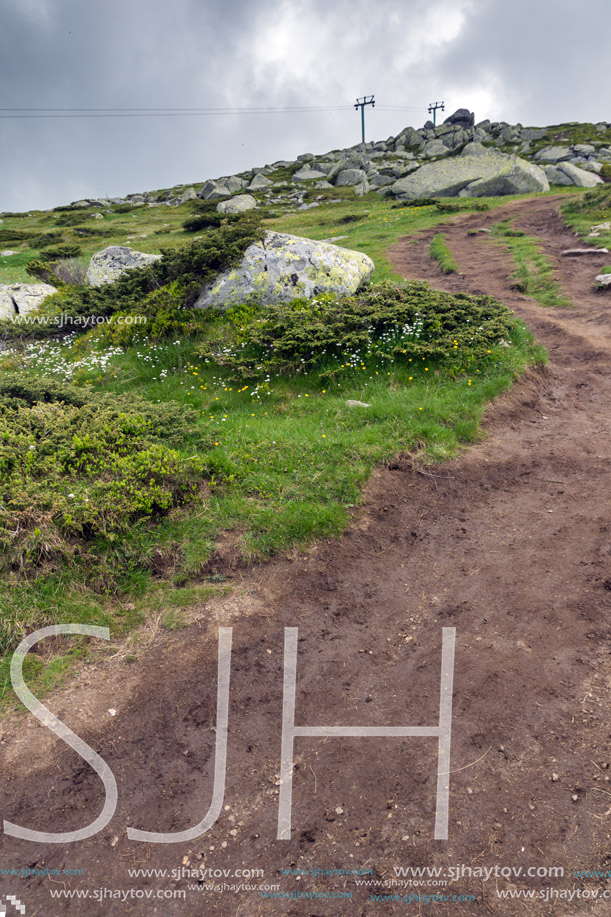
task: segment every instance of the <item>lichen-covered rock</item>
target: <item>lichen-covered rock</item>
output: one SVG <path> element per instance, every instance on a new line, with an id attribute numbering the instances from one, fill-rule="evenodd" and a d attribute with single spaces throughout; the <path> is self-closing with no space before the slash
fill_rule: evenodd
<path id="1" fill-rule="evenodd" d="M 265 305 L 277 302 L 288 302 L 297 297 L 311 298 L 321 293 L 348 294 L 354 293 L 361 283 L 369 279 L 374 269 L 373 261 L 362 252 L 350 251 L 335 245 L 286 234 L 267 232 L 263 240 L 248 246 L 239 267 L 222 273 L 213 283 L 204 287 L 196 304 L 198 308 L 214 307 L 222 310 L 248 300 L 255 300 Z"/>
<path id="2" fill-rule="evenodd" d="M 32 313 L 50 295 L 57 292 L 56 288 L 51 285 L 43 283 L 16 283 L 12 284 L 0 284 L 0 319 L 4 320 Z"/>
<path id="3" fill-rule="evenodd" d="M 257 207 L 257 202 L 255 198 L 248 194 L 243 194 L 224 201 L 219 202 L 216 208 L 218 212 L 228 214 L 238 214 Z"/>
<path id="4" fill-rule="evenodd" d="M 92 257 L 86 275 L 86 284 L 94 287 L 113 282 L 127 271 L 145 266 L 160 259 L 161 255 L 138 252 L 124 246 L 110 246 L 105 249 L 95 253 Z"/>
<path id="5" fill-rule="evenodd" d="M 601 287 L 607 287 L 611 288 L 611 272 L 606 274 L 601 274 L 597 275 L 595 279 L 597 284 Z"/>
<path id="6" fill-rule="evenodd" d="M 478 144 L 470 144 L 471 149 L 466 154 L 423 165 L 414 172 L 394 183 L 391 189 L 392 193 L 401 199 L 418 199 L 433 196 L 451 197 L 460 196 L 476 197 L 545 191 L 549 190 L 549 183 L 544 171 L 540 167 L 517 157 L 486 149 L 477 150 Z"/>

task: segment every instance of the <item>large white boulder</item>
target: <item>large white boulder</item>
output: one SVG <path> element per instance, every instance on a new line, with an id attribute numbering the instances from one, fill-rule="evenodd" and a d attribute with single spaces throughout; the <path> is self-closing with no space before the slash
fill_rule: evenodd
<path id="1" fill-rule="evenodd" d="M 12 284 L 0 284 L 0 320 L 11 320 L 18 316 L 23 316 L 33 312 L 48 296 L 57 292 L 56 288 L 49 284 L 41 283 L 16 283 Z"/>
<path id="2" fill-rule="evenodd" d="M 105 249 L 95 253 L 92 257 L 86 275 L 86 283 L 94 287 L 113 282 L 126 272 L 133 269 L 143 267 L 160 259 L 161 255 L 138 252 L 124 246 L 110 246 Z"/>
<path id="3" fill-rule="evenodd" d="M 204 287 L 196 304 L 198 308 L 214 307 L 222 310 L 249 300 L 255 300 L 263 304 L 287 302 L 299 297 L 310 298 L 322 293 L 331 293 L 340 295 L 354 293 L 361 283 L 369 279 L 374 269 L 374 262 L 363 253 L 342 248 L 334 244 L 268 231 L 263 240 L 248 247 L 239 266 L 218 276 L 214 282 Z"/>
<path id="4" fill-rule="evenodd" d="M 549 182 L 543 169 L 518 157 L 488 149 L 477 143 L 472 143 L 466 147 L 461 155 L 423 165 L 409 175 L 396 181 L 391 188 L 392 193 L 401 199 L 419 199 L 434 196 L 450 197 L 463 196 L 476 197 L 547 191 L 549 187 Z"/>

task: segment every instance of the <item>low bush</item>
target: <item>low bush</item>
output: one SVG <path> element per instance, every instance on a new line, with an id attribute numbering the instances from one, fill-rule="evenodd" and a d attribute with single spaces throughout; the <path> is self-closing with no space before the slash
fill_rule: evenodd
<path id="1" fill-rule="evenodd" d="M 78 257 L 81 253 L 81 249 L 78 245 L 66 243 L 42 250 L 40 254 L 40 260 L 49 261 L 57 261 L 63 259 Z"/>
<path id="2" fill-rule="evenodd" d="M 112 396 L 50 381 L 8 377 L 0 383 L 0 488 L 3 510 L 0 520 L 0 536 L 5 568 L 21 569 L 46 563 L 55 568 L 73 553 L 83 553 L 83 544 L 97 537 L 109 542 L 140 520 L 155 517 L 192 498 L 199 488 L 205 468 L 202 459 L 185 456 L 181 451 L 182 442 L 195 428 L 195 412 L 172 403 L 155 405 L 133 396 Z"/>
<path id="3" fill-rule="evenodd" d="M 424 282 L 386 283 L 372 286 L 354 296 L 341 298 L 325 295 L 311 300 L 299 299 L 287 304 L 274 304 L 264 309 L 237 307 L 225 314 L 230 328 L 230 337 L 201 345 L 198 354 L 228 369 L 232 378 L 264 380 L 272 374 L 298 375 L 314 370 L 327 378 L 360 369 L 362 363 L 383 366 L 392 362 L 408 365 L 424 360 L 452 376 L 467 370 L 476 360 L 483 365 L 488 354 L 499 341 L 508 337 L 516 322 L 510 311 L 491 297 L 447 293 L 433 290 Z"/>
<path id="4" fill-rule="evenodd" d="M 32 238 L 32 234 L 22 230 L 10 229 L 0 229 L 0 243 L 27 241 Z"/>

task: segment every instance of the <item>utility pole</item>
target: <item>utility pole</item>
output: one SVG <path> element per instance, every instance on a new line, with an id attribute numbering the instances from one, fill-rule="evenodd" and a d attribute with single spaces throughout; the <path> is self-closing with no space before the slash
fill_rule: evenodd
<path id="1" fill-rule="evenodd" d="M 428 112 L 433 114 L 433 123 L 436 127 L 436 114 L 437 108 L 444 112 L 445 108 L 444 102 L 439 102 L 431 103 L 428 108 Z"/>
<path id="2" fill-rule="evenodd" d="M 372 95 L 370 96 L 365 96 L 361 99 L 357 98 L 355 106 L 354 105 L 355 109 L 361 108 L 362 139 L 362 142 L 365 143 L 365 120 L 364 111 L 366 105 L 371 105 L 375 108 L 375 103 L 374 96 Z"/>

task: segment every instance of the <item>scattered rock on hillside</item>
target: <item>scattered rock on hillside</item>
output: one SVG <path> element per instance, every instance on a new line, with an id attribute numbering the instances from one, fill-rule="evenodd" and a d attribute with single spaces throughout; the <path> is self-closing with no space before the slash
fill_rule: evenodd
<path id="1" fill-rule="evenodd" d="M 92 257 L 86 275 L 86 283 L 94 287 L 113 282 L 126 272 L 132 269 L 143 267 L 160 259 L 162 255 L 142 253 L 123 246 L 110 246 L 105 249 L 95 253 Z"/>
<path id="2" fill-rule="evenodd" d="M 327 173 L 318 169 L 312 168 L 307 165 L 294 173 L 292 177 L 294 181 L 301 181 L 324 180 L 327 178 Z"/>
<path id="3" fill-rule="evenodd" d="M 550 184 L 563 185 L 568 185 L 582 187 L 592 187 L 603 182 L 597 174 L 583 169 L 569 162 L 563 161 L 553 166 L 546 166 L 544 170 L 549 180 Z"/>
<path id="4" fill-rule="evenodd" d="M 335 186 L 357 186 L 362 184 L 366 179 L 366 172 L 361 169 L 354 169 L 350 168 L 341 170 L 338 174 L 335 181 Z"/>
<path id="5" fill-rule="evenodd" d="M 271 187 L 273 183 L 267 178 L 263 174 L 257 173 L 253 178 L 249 185 L 247 186 L 247 190 L 255 192 L 265 190 Z"/>
<path id="6" fill-rule="evenodd" d="M 534 157 L 536 161 L 547 163 L 554 163 L 570 159 L 574 155 L 570 147 L 562 146 L 546 146 L 537 152 Z"/>
<path id="7" fill-rule="evenodd" d="M 606 274 L 601 274 L 597 275 L 595 279 L 598 285 L 602 287 L 611 287 L 611 272 Z"/>
<path id="8" fill-rule="evenodd" d="M 17 251 L 9 250 L 4 250 L 0 252 L 0 257 L 7 257 L 18 254 L 18 252 Z"/>
<path id="9" fill-rule="evenodd" d="M 267 232 L 263 241 L 249 245 L 239 267 L 222 273 L 213 283 L 204 287 L 196 304 L 198 308 L 214 307 L 223 310 L 235 304 L 254 299 L 264 305 L 279 302 L 288 302 L 298 297 L 310 298 L 321 293 L 348 294 L 354 293 L 360 284 L 370 278 L 374 268 L 373 261 L 363 253 L 344 249 L 335 245 L 286 234 Z"/>
<path id="10" fill-rule="evenodd" d="M 444 124 L 452 124 L 460 126 L 460 127 L 469 128 L 474 126 L 474 114 L 467 109 L 459 109 L 444 120 Z"/>
<path id="11" fill-rule="evenodd" d="M 397 181 L 391 188 L 393 194 L 403 200 L 426 198 L 437 195 L 446 197 L 461 196 L 477 197 L 549 190 L 549 183 L 544 171 L 536 165 L 514 156 L 482 148 L 482 150 L 463 151 L 462 155 L 424 165 L 408 176 Z"/>
<path id="12" fill-rule="evenodd" d="M 12 284 L 0 284 L 0 319 L 6 320 L 31 313 L 50 295 L 57 292 L 56 288 L 48 284 L 42 283 L 16 283 Z"/>
<path id="13" fill-rule="evenodd" d="M 219 202 L 216 208 L 218 212 L 228 214 L 238 214 L 257 207 L 257 202 L 255 198 L 248 194 L 243 194 L 231 198 L 231 199 Z"/>

